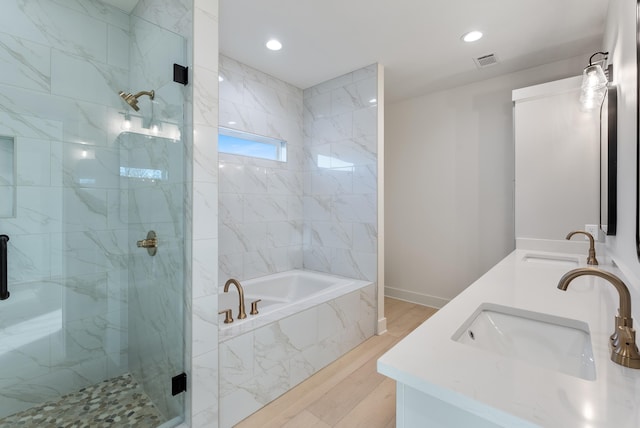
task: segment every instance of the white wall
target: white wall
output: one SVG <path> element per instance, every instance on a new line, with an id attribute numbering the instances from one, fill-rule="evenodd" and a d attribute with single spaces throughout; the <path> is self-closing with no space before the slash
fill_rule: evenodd
<path id="1" fill-rule="evenodd" d="M 584 230 L 586 224 L 599 224 L 599 172 L 600 164 L 599 109 L 583 111 L 579 100 L 582 77 L 578 76 L 514 91 L 515 181 L 515 235 L 518 240 L 525 238 L 533 239 L 564 240 L 567 233 L 573 230 Z"/>
<path id="2" fill-rule="evenodd" d="M 614 83 L 618 85 L 618 187 L 617 196 L 618 200 L 617 233 L 615 237 L 607 237 L 607 247 L 613 258 L 636 278 L 640 278 L 640 264 L 636 255 L 635 246 L 636 222 L 636 125 L 637 121 L 636 44 L 636 0 L 613 0 L 610 5 L 609 14 L 605 32 L 604 49 L 609 51 L 614 68 Z M 640 283 L 628 282 L 636 303 L 640 294 Z M 638 316 L 638 304 L 633 312 Z"/>
<path id="3" fill-rule="evenodd" d="M 386 294 L 424 304 L 439 307 L 454 297 L 507 254 L 514 249 L 514 159 L 511 90 L 580 74 L 588 57 L 588 53 L 573 58 L 389 105 L 386 112 L 385 178 Z"/>

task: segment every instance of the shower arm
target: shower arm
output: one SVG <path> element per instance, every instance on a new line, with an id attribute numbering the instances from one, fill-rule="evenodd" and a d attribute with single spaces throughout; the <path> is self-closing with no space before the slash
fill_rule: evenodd
<path id="1" fill-rule="evenodd" d="M 155 95 L 155 91 L 153 90 L 149 91 L 141 91 L 132 96 L 137 99 L 141 96 L 144 95 L 145 95 L 149 96 L 151 100 L 153 100 Z"/>

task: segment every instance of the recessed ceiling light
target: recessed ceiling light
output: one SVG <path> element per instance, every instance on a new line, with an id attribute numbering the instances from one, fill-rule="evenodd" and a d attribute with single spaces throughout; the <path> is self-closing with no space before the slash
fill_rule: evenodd
<path id="1" fill-rule="evenodd" d="M 372 104 L 377 102 L 377 99 L 375 98 L 373 98 L 369 100 L 369 103 L 373 103 Z"/>
<path id="2" fill-rule="evenodd" d="M 218 80 L 219 78 L 219 82 L 225 81 L 224 80 L 224 79 L 222 75 L 219 75 Z"/>
<path id="3" fill-rule="evenodd" d="M 465 42 L 474 42 L 482 38 L 483 34 L 482 32 L 473 30 L 467 33 L 462 36 L 462 40 Z"/>
<path id="4" fill-rule="evenodd" d="M 280 50 L 282 47 L 282 43 L 275 39 L 271 39 L 266 43 L 266 47 L 271 50 L 276 51 Z"/>
<path id="5" fill-rule="evenodd" d="M 238 122 L 233 121 L 229 121 L 228 124 L 230 125 L 234 125 Z"/>

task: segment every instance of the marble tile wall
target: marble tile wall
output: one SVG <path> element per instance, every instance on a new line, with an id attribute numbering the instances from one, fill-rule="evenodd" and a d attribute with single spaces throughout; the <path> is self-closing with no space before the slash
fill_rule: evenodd
<path id="1" fill-rule="evenodd" d="M 304 267 L 308 269 L 372 281 L 377 281 L 377 66 L 375 64 L 304 90 L 304 148 L 305 152 L 303 205 L 304 209 Z"/>
<path id="2" fill-rule="evenodd" d="M 9 218 L 15 215 L 15 155 L 15 145 L 14 138 L 10 137 L 0 137 L 0 201 L 3 201 L 0 205 L 0 218 Z"/>
<path id="3" fill-rule="evenodd" d="M 297 152 L 288 169 L 278 168 L 275 162 L 245 159 L 238 156 L 220 155 L 220 279 L 233 273 L 242 280 L 297 267 L 302 263 L 303 268 L 372 281 L 372 285 L 246 334 L 223 341 L 220 345 L 220 427 L 229 427 L 260 408 L 373 335 L 376 316 L 377 230 L 377 66 L 373 65 L 305 90 L 303 96 L 293 87 L 226 57 L 221 57 L 220 122 L 259 134 L 276 135 L 280 130 L 278 116 L 298 119 L 298 101 L 303 100 L 302 126 L 288 118 L 290 131 L 302 131 L 302 146 L 296 137 L 294 149 L 302 148 L 303 155 L 299 157 Z M 277 256 L 278 244 L 287 250 Z M 286 114 L 288 106 L 295 109 Z"/>
<path id="4" fill-rule="evenodd" d="M 220 427 L 225 428 L 232 426 L 318 371 L 373 335 L 374 320 L 376 315 L 376 292 L 375 283 L 258 329 L 227 340 L 220 343 Z"/>
<path id="5" fill-rule="evenodd" d="M 218 282 L 218 157 L 217 146 L 218 124 L 218 0 L 193 0 L 191 14 L 193 21 L 188 50 L 192 84 L 188 86 L 186 122 L 190 127 L 184 132 L 191 141 L 187 145 L 189 162 L 186 169 L 187 181 L 191 183 L 187 188 L 187 212 L 185 220 L 187 224 L 186 260 L 187 306 L 185 310 L 187 326 L 185 340 L 187 344 L 185 356 L 190 385 L 187 392 L 187 425 L 193 427 L 218 427 L 218 421 Z"/>
<path id="6" fill-rule="evenodd" d="M 0 20 L 0 134 L 14 139 L 16 205 L 13 215 L 0 217 L 0 233 L 9 234 L 9 279 L 11 298 L 0 303 L 0 417 L 125 372 L 127 368 L 127 256 L 128 252 L 127 219 L 118 208 L 121 196 L 119 184 L 119 150 L 115 141 L 120 131 L 118 119 L 123 106 L 117 92 L 128 85 L 129 15 L 96 1 L 3 1 Z"/>
<path id="7" fill-rule="evenodd" d="M 287 162 L 281 162 L 221 153 L 219 157 L 219 226 L 220 236 L 219 259 L 219 280 L 221 284 L 232 277 L 243 280 L 289 270 L 302 268 L 302 230 L 303 222 L 302 193 L 303 143 L 302 90 L 221 54 L 219 72 L 222 79 L 219 84 L 220 92 L 220 125 L 226 127 L 284 140 L 287 144 Z"/>

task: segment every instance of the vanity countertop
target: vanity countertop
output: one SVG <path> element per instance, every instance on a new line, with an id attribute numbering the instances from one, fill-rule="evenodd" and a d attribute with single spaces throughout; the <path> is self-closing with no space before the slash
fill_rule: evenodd
<path id="1" fill-rule="evenodd" d="M 526 257 L 534 253 L 545 257 L 545 253 L 523 250 L 516 250 L 508 256 L 386 353 L 378 361 L 378 371 L 396 381 L 502 426 L 578 427 L 583 428 L 610 427 L 640 428 L 640 370 L 625 368 L 610 361 L 609 337 L 614 330 L 614 319 L 619 303 L 618 293 L 609 282 L 593 276 L 584 276 L 573 280 L 566 292 L 557 289 L 558 279 L 573 267 L 550 263 L 525 261 Z M 596 369 L 596 380 L 590 381 L 494 354 L 452 340 L 452 336 L 482 303 L 493 303 L 583 321 L 589 325 Z M 617 275 L 629 285 L 628 281 L 616 266 L 599 266 Z M 585 267 L 584 258 L 580 259 L 579 267 Z M 636 328 L 640 321 L 636 316 Z"/>

